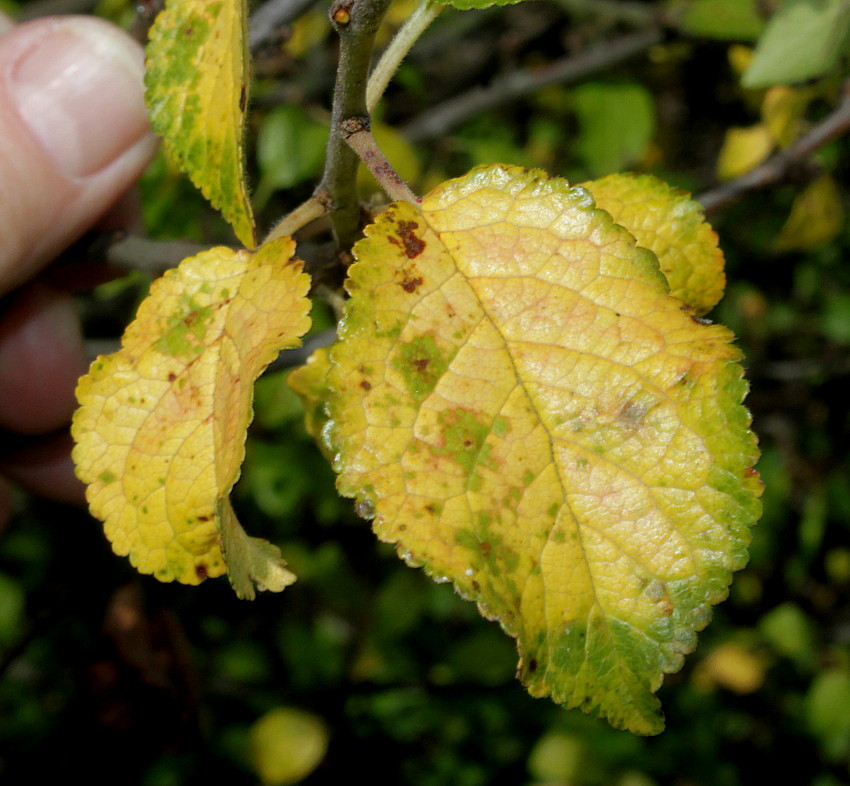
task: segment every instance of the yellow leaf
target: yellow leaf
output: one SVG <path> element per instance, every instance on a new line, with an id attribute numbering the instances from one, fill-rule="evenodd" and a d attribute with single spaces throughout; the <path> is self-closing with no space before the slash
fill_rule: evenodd
<path id="1" fill-rule="evenodd" d="M 403 559 L 455 587 L 519 641 L 520 676 L 532 694 L 607 717 L 613 725 L 649 735 L 662 729 L 655 692 L 665 673 L 678 669 L 715 604 L 725 597 L 732 572 L 745 564 L 750 525 L 760 513 L 756 442 L 741 401 L 747 389 L 729 330 L 696 321 L 668 291 L 656 259 L 593 203 L 587 191 L 533 170 L 493 165 L 436 188 L 417 206 L 399 202 L 382 214 L 356 247 L 347 287 L 351 295 L 331 357 L 329 426 L 341 494 L 353 496 L 381 539 L 395 543 Z"/>
<path id="2" fill-rule="evenodd" d="M 701 207 L 684 192 L 673 188 L 657 178 L 647 175 L 614 174 L 585 184 L 599 207 L 610 213 L 616 222 L 627 229 L 641 246 L 655 253 L 669 284 L 671 294 L 693 307 L 697 315 L 706 313 L 721 299 L 725 287 L 724 260 L 716 234 L 704 218 Z"/>
<path id="3" fill-rule="evenodd" d="M 269 711 L 253 724 L 249 734 L 252 763 L 264 786 L 285 786 L 299 782 L 313 771 L 324 757 L 328 743 L 327 728 L 320 718 L 310 713 L 292 708 L 279 707 Z"/>
<path id="4" fill-rule="evenodd" d="M 807 109 L 812 100 L 816 97 L 816 93 L 813 89 L 792 87 L 785 85 L 778 85 L 768 89 L 765 93 L 761 109 L 762 119 L 777 146 L 781 148 L 787 148 L 799 137 L 803 127 L 803 121 Z"/>
<path id="5" fill-rule="evenodd" d="M 239 240 L 248 248 L 255 248 L 254 223 L 245 176 L 243 143 L 249 83 L 247 47 L 247 13 L 245 0 L 221 0 L 214 2 L 199 0 L 168 0 L 166 8 L 157 18 L 151 30 L 147 51 L 146 99 L 154 129 L 164 138 L 166 149 L 204 195 L 232 226 Z"/>
<path id="6" fill-rule="evenodd" d="M 727 130 L 717 163 L 717 175 L 720 180 L 729 180 L 744 174 L 754 168 L 767 159 L 773 149 L 774 143 L 769 129 L 763 124 L 758 124 L 748 127 L 732 127 Z"/>
<path id="7" fill-rule="evenodd" d="M 728 642 L 715 648 L 696 669 L 693 677 L 695 684 L 705 689 L 711 689 L 718 686 L 743 695 L 752 693 L 758 690 L 764 681 L 767 664 L 765 657 L 753 649 L 734 642 Z"/>
<path id="8" fill-rule="evenodd" d="M 841 196 L 833 178 L 828 175 L 822 175 L 806 187 L 794 200 L 789 216 L 773 244 L 774 250 L 783 252 L 792 251 L 810 251 L 818 248 L 836 236 L 843 226 L 844 220 L 844 210 Z"/>
<path id="9" fill-rule="evenodd" d="M 79 478 L 88 484 L 87 496 L 92 514 L 105 522 L 105 531 L 117 555 L 128 555 L 134 567 L 159 579 L 193 584 L 227 572 L 239 597 L 254 597 L 253 583 L 277 592 L 295 579 L 284 568 L 277 548 L 244 534 L 231 509 L 228 496 L 239 475 L 248 424 L 252 418 L 253 382 L 282 348 L 296 346 L 309 325 L 308 276 L 302 272 L 289 237 L 264 245 L 257 253 L 217 247 L 188 259 L 154 283 L 134 322 L 126 330 L 120 352 L 96 360 L 76 388 L 79 405 L 71 430 L 77 444 L 73 454 Z"/>

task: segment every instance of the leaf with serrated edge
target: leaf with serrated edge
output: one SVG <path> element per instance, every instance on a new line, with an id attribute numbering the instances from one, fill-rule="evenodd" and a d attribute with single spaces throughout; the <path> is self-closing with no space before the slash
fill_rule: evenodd
<path id="1" fill-rule="evenodd" d="M 746 564 L 750 525 L 759 515 L 760 480 L 752 467 L 759 451 L 742 403 L 747 388 L 729 330 L 697 321 L 670 295 L 655 258 L 594 204 L 587 191 L 539 172 L 498 165 L 481 168 L 435 189 L 417 206 L 398 202 L 379 217 L 356 247 L 347 287 L 350 295 L 329 371 L 331 431 L 340 493 L 353 496 L 381 539 L 395 543 L 403 559 L 455 587 L 518 640 L 521 678 L 532 694 L 606 717 L 615 726 L 650 735 L 663 729 L 655 695 L 665 673 L 677 670 L 710 616 L 710 607 L 725 597 L 732 571 Z"/>
<path id="2" fill-rule="evenodd" d="M 309 325 L 308 279 L 288 237 L 265 245 L 254 254 L 218 247 L 192 257 L 154 283 L 134 322 L 126 330 L 120 352 L 96 359 L 77 387 L 79 405 L 72 427 L 77 474 L 86 484 L 91 513 L 104 522 L 105 531 L 117 555 L 127 555 L 140 572 L 191 585 L 227 572 L 239 597 L 253 597 L 253 583 L 278 591 L 295 579 L 284 568 L 277 548 L 243 533 L 227 498 L 238 477 L 244 454 L 247 428 L 252 418 L 253 382 L 281 349 L 296 346 Z"/>
<path id="3" fill-rule="evenodd" d="M 211 203 L 231 225 L 240 241 L 248 248 L 255 248 L 254 221 L 248 194 L 244 162 L 244 133 L 249 80 L 247 46 L 247 12 L 245 0 L 167 0 L 166 8 L 155 20 L 147 47 L 146 100 L 154 130 L 163 137 L 167 151 Z"/>
<path id="4" fill-rule="evenodd" d="M 668 281 L 671 293 L 693 307 L 697 315 L 706 313 L 721 300 L 725 286 L 724 260 L 716 234 L 704 218 L 701 206 L 690 198 L 687 193 L 674 188 L 652 175 L 615 174 L 582 184 L 592 195 L 598 207 L 611 214 L 615 221 L 631 233 L 640 245 L 656 254 L 661 269 Z"/>

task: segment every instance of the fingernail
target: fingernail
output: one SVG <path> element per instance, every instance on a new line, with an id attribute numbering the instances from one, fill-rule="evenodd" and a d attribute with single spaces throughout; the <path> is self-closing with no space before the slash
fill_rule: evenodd
<path id="1" fill-rule="evenodd" d="M 59 168 L 70 178 L 82 178 L 102 170 L 141 139 L 149 130 L 143 98 L 144 63 L 141 48 L 121 31 L 99 20 L 79 17 L 69 17 L 59 20 L 46 31 L 40 30 L 14 63 L 9 73 L 11 91 L 22 119 Z M 17 34 L 26 34 L 22 27 Z"/>

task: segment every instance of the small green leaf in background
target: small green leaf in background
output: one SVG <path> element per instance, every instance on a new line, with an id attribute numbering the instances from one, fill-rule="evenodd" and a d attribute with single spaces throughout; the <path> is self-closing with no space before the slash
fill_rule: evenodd
<path id="1" fill-rule="evenodd" d="M 274 191 L 290 188 L 319 174 L 323 165 L 329 130 L 327 125 L 318 122 L 300 107 L 293 105 L 284 105 L 274 109 L 264 118 L 258 134 L 257 149 L 260 177 L 255 196 L 258 205 L 263 205 Z"/>
<path id="2" fill-rule="evenodd" d="M 836 761 L 845 757 L 850 750 L 850 711 L 850 675 L 844 669 L 834 668 L 820 672 L 815 678 L 806 697 L 805 716 L 810 730 L 818 740 L 825 755 L 830 760 Z"/>
<path id="3" fill-rule="evenodd" d="M 292 708 L 279 707 L 268 712 L 252 725 L 250 732 L 250 746 L 252 763 L 264 786 L 285 786 L 299 782 L 313 771 L 324 757 L 328 743 L 328 732 L 322 720 L 311 713 Z"/>
<path id="4" fill-rule="evenodd" d="M 147 51 L 146 100 L 154 130 L 163 137 L 167 151 L 211 203 L 231 225 L 240 241 L 249 249 L 255 248 L 254 223 L 245 174 L 243 144 L 249 80 L 247 49 L 247 13 L 245 0 L 223 0 L 213 3 L 196 0 L 169 0 L 168 6 L 157 18 L 151 30 Z"/>
<path id="5" fill-rule="evenodd" d="M 574 92 L 574 105 L 580 128 L 579 136 L 576 143 L 577 151 L 591 175 L 596 177 L 626 168 L 643 156 L 655 132 L 655 113 L 652 95 L 641 85 L 629 82 L 613 83 L 593 82 L 577 86 Z"/>
<path id="6" fill-rule="evenodd" d="M 741 79 L 743 86 L 749 88 L 760 88 L 778 84 L 794 83 L 821 76 L 835 66 L 844 47 L 850 27 L 850 4 L 844 0 L 786 0 L 770 20 L 757 45 L 753 60 Z"/>
<path id="7" fill-rule="evenodd" d="M 679 23 L 683 31 L 692 35 L 723 40 L 744 41 L 756 40 L 766 25 L 759 14 L 757 0 L 690 0 L 684 7 Z"/>

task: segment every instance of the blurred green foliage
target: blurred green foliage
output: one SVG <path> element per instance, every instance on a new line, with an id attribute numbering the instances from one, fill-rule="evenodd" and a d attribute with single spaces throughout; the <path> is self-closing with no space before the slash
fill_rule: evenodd
<path id="1" fill-rule="evenodd" d="M 765 513 L 754 532 L 751 559 L 680 673 L 669 677 L 661 691 L 668 728 L 659 738 L 641 739 L 527 695 L 514 678 L 515 654 L 511 640 L 451 590 L 404 566 L 334 492 L 333 473 L 303 429 L 301 406 L 278 370 L 260 380 L 246 462 L 234 499 L 239 516 L 251 533 L 277 542 L 299 580 L 282 594 L 239 603 L 223 580 L 196 588 L 156 584 L 111 554 L 96 522 L 77 510 L 28 499 L 0 541 L 0 779 L 9 784 L 77 776 L 88 782 L 151 786 L 259 783 L 250 754 L 254 724 L 282 707 L 307 712 L 327 728 L 327 754 L 303 784 L 317 786 L 365 777 L 376 783 L 452 786 L 746 786 L 758 782 L 838 786 L 850 783 L 850 267 L 850 230 L 845 223 L 811 250 L 777 250 L 775 241 L 812 174 L 804 167 L 786 184 L 748 195 L 712 216 L 727 256 L 729 288 L 714 316 L 734 329 L 747 358 L 754 426 L 762 441 Z M 416 190 L 493 160 L 544 167 L 577 181 L 628 165 L 697 191 L 711 184 L 726 129 L 759 122 L 759 103 L 739 86 L 722 31 L 706 29 L 722 0 L 693 0 L 689 36 L 658 44 L 644 56 L 594 75 L 578 86 L 551 86 L 475 116 L 415 145 Z M 576 41 L 601 41 L 610 31 L 593 17 L 571 17 L 557 4 L 542 2 L 468 15 L 447 11 L 412 54 L 381 108 L 389 128 L 414 127 L 420 114 L 493 75 L 552 62 Z M 290 40 L 311 42 L 261 69 L 255 93 L 253 175 L 267 225 L 309 193 L 323 155 L 327 103 L 335 46 L 314 13 Z M 180 176 L 159 158 L 142 180 L 146 226 L 153 236 L 227 240 L 227 231 Z M 846 203 L 850 146 L 842 137 L 818 152 L 816 170 L 830 173 Z M 834 104 L 822 97 L 808 108 L 807 124 L 824 117 Z M 292 98 L 279 105 L 269 98 L 281 84 Z M 110 2 L 110 13 L 121 17 L 129 5 Z M 114 314 L 114 336 L 130 315 Z M 744 8 L 750 26 L 755 2 Z M 329 325 L 324 310 L 317 331 Z"/>

